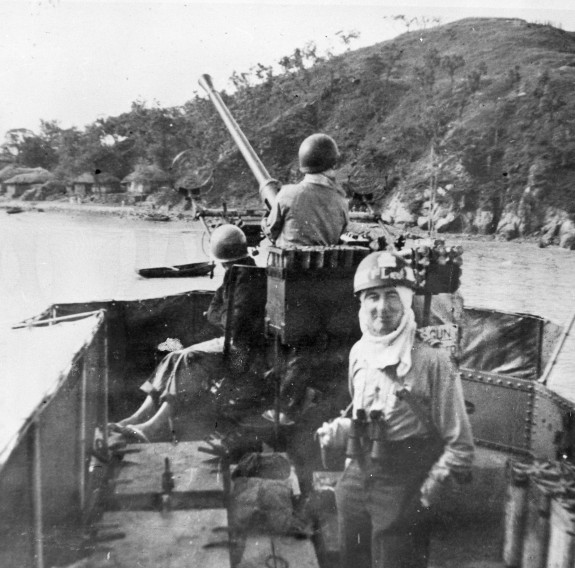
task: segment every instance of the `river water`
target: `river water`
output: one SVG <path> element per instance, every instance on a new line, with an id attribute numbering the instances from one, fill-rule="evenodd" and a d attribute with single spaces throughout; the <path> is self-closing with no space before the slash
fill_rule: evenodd
<path id="1" fill-rule="evenodd" d="M 155 297 L 196 289 L 214 289 L 220 280 L 221 272 L 212 280 L 206 277 L 198 278 L 145 279 L 136 274 L 136 268 L 190 263 L 207 259 L 208 241 L 201 224 L 197 222 L 176 221 L 162 223 L 83 213 L 64 213 L 31 211 L 13 215 L 0 211 L 0 329 L 37 314 L 52 303 L 62 302 Z M 539 315 L 563 326 L 568 322 L 575 308 L 575 252 L 552 247 L 543 249 L 532 243 L 481 241 L 447 237 L 447 244 L 460 244 L 465 248 L 461 291 L 467 306 Z"/>
<path id="2" fill-rule="evenodd" d="M 103 299 L 127 299 L 158 296 L 187 290 L 191 288 L 214 289 L 218 279 L 200 278 L 144 279 L 135 272 L 137 268 L 180 264 L 207 260 L 208 242 L 200 223 L 181 221 L 163 223 L 81 213 L 29 212 L 13 215 L 0 211 L 0 325 L 7 325 L 36 314 L 51 303 Z M 531 243 L 480 241 L 447 237 L 447 244 L 461 244 L 464 248 L 464 264 L 461 290 L 467 306 L 492 308 L 497 310 L 531 313 L 550 319 L 559 324 L 564 324 L 575 307 L 575 252 L 552 247 L 543 249 Z"/>
<path id="3" fill-rule="evenodd" d="M 182 264 L 207 260 L 208 243 L 201 224 L 194 222 L 172 222 L 166 223 L 129 219 L 108 215 L 91 215 L 84 213 L 64 213 L 31 211 L 9 216 L 0 209 L 0 326 L 5 326 L 37 314 L 51 303 L 116 299 L 129 299 L 160 296 L 189 290 L 191 285 L 204 289 L 213 289 L 216 285 L 216 278 L 184 279 L 180 278 L 160 279 L 144 279 L 135 272 L 137 268 Z"/>

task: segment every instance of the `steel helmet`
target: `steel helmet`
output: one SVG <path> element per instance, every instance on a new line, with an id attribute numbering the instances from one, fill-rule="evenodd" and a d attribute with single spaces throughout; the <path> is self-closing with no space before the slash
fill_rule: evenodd
<path id="1" fill-rule="evenodd" d="M 370 254 L 361 261 L 356 270 L 354 278 L 354 294 L 372 288 L 387 286 L 404 286 L 415 289 L 417 284 L 413 270 L 402 257 L 385 251 L 378 251 Z"/>
<path id="2" fill-rule="evenodd" d="M 336 143 L 332 137 L 322 133 L 316 133 L 306 138 L 301 144 L 299 150 L 299 168 L 302 173 L 319 173 L 334 167 L 340 158 L 340 154 Z"/>
<path id="3" fill-rule="evenodd" d="M 211 254 L 214 259 L 223 262 L 230 262 L 244 258 L 248 256 L 247 241 L 245 234 L 239 227 L 231 224 L 225 224 L 218 227 L 212 232 L 210 244 Z"/>

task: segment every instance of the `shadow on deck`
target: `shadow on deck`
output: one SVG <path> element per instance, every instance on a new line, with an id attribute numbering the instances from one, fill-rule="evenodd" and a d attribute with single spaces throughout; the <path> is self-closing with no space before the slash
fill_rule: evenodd
<path id="1" fill-rule="evenodd" d="M 505 467 L 509 455 L 494 450 L 477 447 L 472 484 L 457 487 L 446 501 L 438 509 L 436 527 L 432 539 L 429 568 L 505 568 L 502 556 L 503 530 L 503 514 L 506 488 Z M 238 429 L 234 422 L 216 414 L 209 404 L 197 404 L 184 415 L 180 415 L 174 422 L 178 441 L 182 442 L 203 440 L 216 430 L 224 435 Z M 331 521 L 319 529 L 331 531 L 331 535 L 319 536 L 318 558 L 321 568 L 337 568 L 337 521 Z M 322 537 L 324 543 L 329 542 L 330 550 L 321 552 Z M 308 460 L 317 463 L 317 456 L 310 455 Z M 315 447 L 309 446 L 309 452 Z"/>
<path id="2" fill-rule="evenodd" d="M 461 486 L 440 509 L 438 526 L 432 541 L 430 568 L 505 568 L 502 557 L 504 500 L 506 487 L 505 466 L 508 456 L 500 452 L 483 448 L 477 448 L 472 484 L 465 486 Z"/>

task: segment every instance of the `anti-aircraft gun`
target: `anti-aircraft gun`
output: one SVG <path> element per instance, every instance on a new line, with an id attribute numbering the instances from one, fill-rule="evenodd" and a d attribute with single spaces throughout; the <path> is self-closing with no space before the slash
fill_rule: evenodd
<path id="1" fill-rule="evenodd" d="M 362 260 L 374 250 L 388 249 L 400 254 L 414 270 L 419 286 L 418 292 L 424 299 L 420 304 L 420 325 L 429 326 L 432 296 L 445 292 L 451 293 L 458 290 L 462 250 L 458 247 L 446 248 L 442 240 L 412 248 L 405 248 L 403 236 L 394 241 L 387 232 L 387 237 L 364 240 L 353 234 L 336 246 L 269 247 L 266 260 L 265 277 L 267 284 L 265 311 L 265 334 L 274 339 L 276 388 L 275 418 L 276 445 L 279 439 L 280 393 L 280 377 L 286 362 L 285 357 L 291 348 L 313 349 L 328 354 L 325 359 L 326 367 L 361 336 L 357 315 L 358 305 L 353 293 L 353 280 L 356 269 Z M 198 82 L 210 98 L 259 185 L 260 198 L 269 212 L 272 208 L 281 185 L 273 179 L 259 158 L 216 90 L 209 75 L 203 75 Z M 444 342 L 457 346 L 457 326 L 449 325 L 442 328 Z M 430 339 L 435 340 L 440 333 L 431 332 Z M 378 220 L 373 214 L 369 222 Z"/>
<path id="2" fill-rule="evenodd" d="M 400 254 L 414 268 L 420 285 L 418 293 L 425 297 L 423 316 L 424 324 L 428 321 L 432 295 L 455 292 L 459 286 L 462 247 L 445 247 L 443 240 L 421 244 L 414 248 L 403 248 L 403 238 L 394 241 L 388 234 L 386 238 L 373 242 L 347 236 L 341 245 L 328 247 L 304 247 L 285 249 L 271 246 L 268 258 L 268 295 L 266 321 L 268 330 L 280 336 L 283 342 L 289 343 L 317 333 L 320 328 L 333 333 L 357 333 L 357 312 L 352 290 L 353 273 L 360 261 L 373 250 L 389 248 Z M 280 184 L 271 177 L 215 88 L 210 75 L 202 75 L 198 82 L 206 92 L 223 121 L 259 185 L 260 198 L 267 209 L 271 209 L 281 188 Z M 372 216 L 368 221 L 376 221 L 378 217 Z"/>

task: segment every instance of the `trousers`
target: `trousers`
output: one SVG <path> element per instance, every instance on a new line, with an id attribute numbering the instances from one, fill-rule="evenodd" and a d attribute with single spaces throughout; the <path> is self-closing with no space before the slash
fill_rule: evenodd
<path id="1" fill-rule="evenodd" d="M 199 393 L 208 389 L 214 381 L 222 378 L 226 371 L 223 353 L 224 347 L 224 338 L 221 337 L 195 344 L 181 350 L 172 352 L 165 356 L 157 367 L 152 377 L 140 387 L 146 394 L 154 396 L 159 395 L 160 402 L 167 401 L 174 406 L 179 405 L 185 405 L 193 401 Z"/>
<path id="2" fill-rule="evenodd" d="M 441 445 L 431 439 L 411 438 L 404 441 L 387 443 L 384 456 L 376 461 L 366 455 L 361 459 L 352 459 L 335 488 L 339 525 L 342 568 L 426 568 L 428 561 L 431 523 L 429 511 L 420 502 L 420 489 L 429 471 L 441 453 Z"/>

